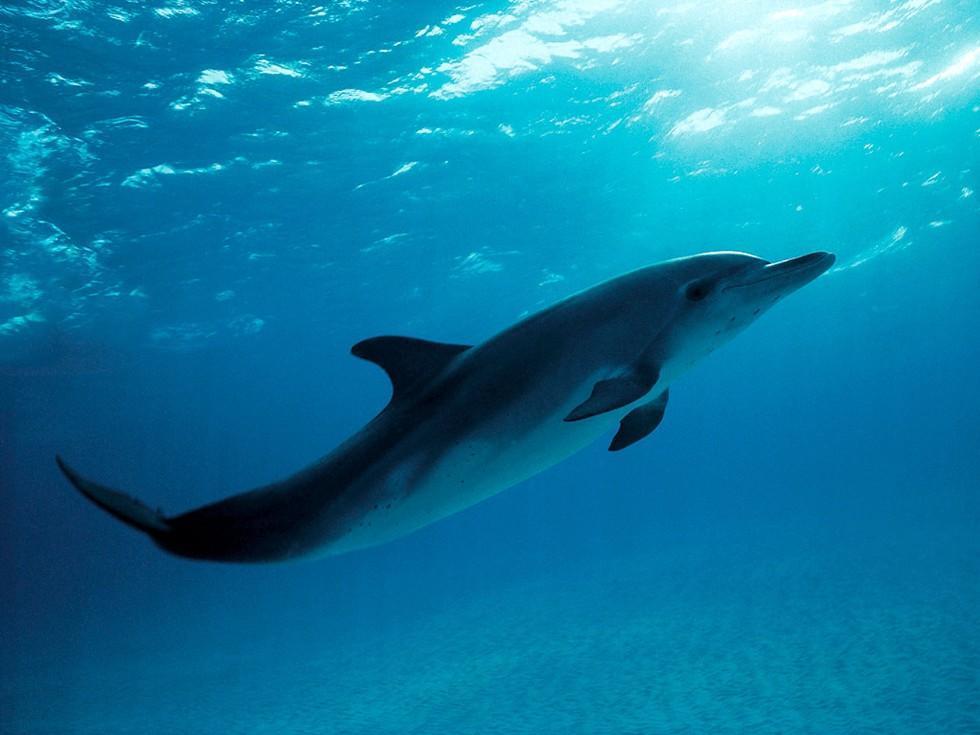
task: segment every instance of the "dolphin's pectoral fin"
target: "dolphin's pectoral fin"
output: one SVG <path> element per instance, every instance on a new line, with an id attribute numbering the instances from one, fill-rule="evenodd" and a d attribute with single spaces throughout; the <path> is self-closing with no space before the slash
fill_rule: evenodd
<path id="1" fill-rule="evenodd" d="M 58 455 L 56 462 L 65 476 L 78 491 L 102 509 L 128 525 L 155 537 L 159 537 L 168 533 L 171 529 L 166 518 L 159 512 L 152 509 L 133 497 L 90 481 L 80 475 Z"/>
<path id="2" fill-rule="evenodd" d="M 393 400 L 414 387 L 424 384 L 443 371 L 456 356 L 470 348 L 470 345 L 442 343 L 408 337 L 394 336 L 379 336 L 361 341 L 351 348 L 351 354 L 376 364 L 388 374 L 393 386 Z"/>
<path id="3" fill-rule="evenodd" d="M 590 397 L 585 401 L 574 408 L 564 420 L 569 421 L 577 421 L 623 407 L 643 397 L 653 386 L 657 380 L 657 375 L 644 375 L 633 373 L 628 375 L 599 381 L 594 386 Z"/>
<path id="4" fill-rule="evenodd" d="M 666 390 L 652 400 L 630 411 L 620 422 L 620 428 L 610 443 L 609 451 L 618 451 L 631 445 L 653 432 L 662 421 L 668 399 L 668 391 Z"/>

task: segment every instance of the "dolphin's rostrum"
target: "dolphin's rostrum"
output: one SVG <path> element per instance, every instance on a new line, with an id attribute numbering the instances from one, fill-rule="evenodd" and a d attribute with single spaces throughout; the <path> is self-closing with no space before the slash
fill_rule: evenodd
<path id="1" fill-rule="evenodd" d="M 163 549 L 183 557 L 234 562 L 266 562 L 339 553 L 392 540 L 467 507 L 557 463 L 618 426 L 609 450 L 621 450 L 651 433 L 663 418 L 669 386 L 687 368 L 736 334 L 777 301 L 820 275 L 835 261 L 832 254 L 821 252 L 773 263 L 741 252 L 714 252 L 667 261 L 603 282 L 525 319 L 477 346 L 438 343 L 405 337 L 375 337 L 354 345 L 352 354 L 379 365 L 390 377 L 394 392 L 388 405 L 366 426 L 318 462 L 287 479 L 174 516 L 166 516 L 127 495 L 86 480 L 58 457 L 59 467 L 79 491 L 110 514 L 146 534 Z"/>

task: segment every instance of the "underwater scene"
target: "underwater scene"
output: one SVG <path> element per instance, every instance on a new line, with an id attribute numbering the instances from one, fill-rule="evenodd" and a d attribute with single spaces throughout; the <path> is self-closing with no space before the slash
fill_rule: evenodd
<path id="1" fill-rule="evenodd" d="M 9 0 L 0 18 L 0 733 L 648 734 L 667 733 L 980 733 L 980 7 L 964 0 L 527 0 L 445 1 Z"/>

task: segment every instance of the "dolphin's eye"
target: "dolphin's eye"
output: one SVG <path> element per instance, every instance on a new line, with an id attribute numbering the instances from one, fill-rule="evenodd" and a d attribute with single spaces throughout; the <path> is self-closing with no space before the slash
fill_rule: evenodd
<path id="1" fill-rule="evenodd" d="M 686 298 L 691 301 L 701 301 L 711 292 L 711 283 L 702 280 L 693 282 L 686 287 L 685 294 Z"/>

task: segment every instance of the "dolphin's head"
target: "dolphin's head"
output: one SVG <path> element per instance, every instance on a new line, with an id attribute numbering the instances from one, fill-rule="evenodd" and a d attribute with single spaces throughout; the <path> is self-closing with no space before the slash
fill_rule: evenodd
<path id="1" fill-rule="evenodd" d="M 835 262 L 835 256 L 826 252 L 817 252 L 777 262 L 771 262 L 745 253 L 718 252 L 698 255 L 669 262 L 671 286 L 675 289 L 672 315 L 661 336 L 664 352 L 663 358 L 675 372 L 682 370 L 729 340 L 782 298 L 810 282 L 826 271 Z"/>

